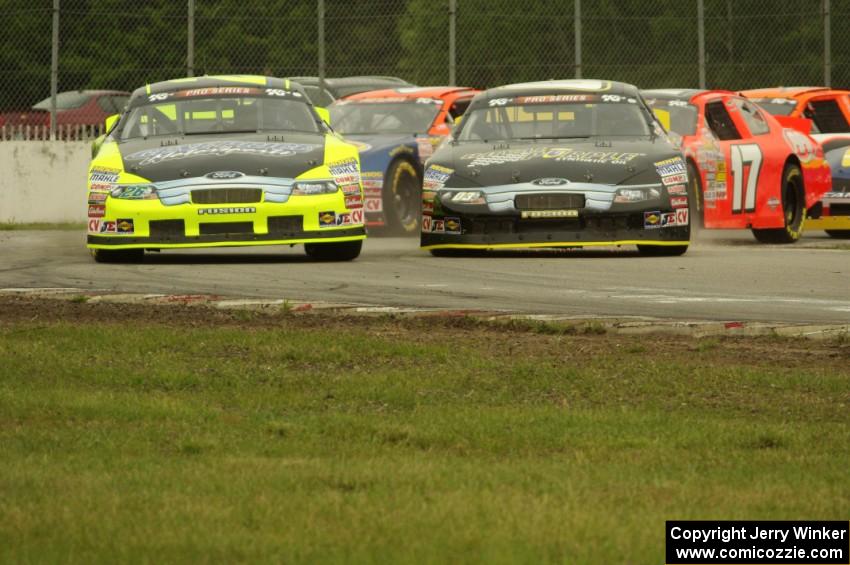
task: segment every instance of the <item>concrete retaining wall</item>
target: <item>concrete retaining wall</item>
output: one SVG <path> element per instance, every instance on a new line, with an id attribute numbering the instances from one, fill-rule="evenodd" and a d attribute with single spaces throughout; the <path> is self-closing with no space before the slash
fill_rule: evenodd
<path id="1" fill-rule="evenodd" d="M 56 222 L 85 222 L 87 215 L 86 195 L 87 171 L 91 155 L 90 142 L 36 141 L 2 141 L 0 145 L 0 223 Z"/>

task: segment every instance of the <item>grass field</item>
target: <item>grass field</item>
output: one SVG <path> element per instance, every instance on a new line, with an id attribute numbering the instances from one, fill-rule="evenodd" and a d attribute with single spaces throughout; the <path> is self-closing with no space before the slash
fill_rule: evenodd
<path id="1" fill-rule="evenodd" d="M 850 345 L 841 341 L 824 343 L 779 339 L 707 339 L 611 336 L 591 326 L 564 331 L 550 327 L 489 327 L 463 320 L 332 319 L 318 316 L 221 314 L 199 308 L 165 309 L 55 301 L 53 306 L 6 299 L 0 302 L 0 562 L 381 562 L 663 563 L 665 519 L 846 519 L 850 502 Z"/>

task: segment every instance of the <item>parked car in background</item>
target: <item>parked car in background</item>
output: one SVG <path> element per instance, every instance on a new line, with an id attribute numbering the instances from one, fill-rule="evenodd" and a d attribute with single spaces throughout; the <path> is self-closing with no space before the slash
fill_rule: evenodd
<path id="1" fill-rule="evenodd" d="M 478 90 L 464 87 L 404 87 L 366 92 L 349 96 L 329 106 L 332 127 L 348 141 L 359 145 L 367 225 L 374 227 L 385 227 L 393 233 L 414 235 L 419 229 L 421 194 L 423 186 L 423 164 L 450 133 L 452 127 L 464 112 Z"/>
<path id="2" fill-rule="evenodd" d="M 130 93 L 125 91 L 113 90 L 77 90 L 58 93 L 57 98 L 57 126 L 101 126 L 108 116 L 120 113 L 129 101 Z M 50 126 L 51 98 L 49 97 L 27 109 L 0 113 L 0 127 L 13 128 Z"/>
<path id="3" fill-rule="evenodd" d="M 388 76 L 376 76 L 367 75 L 363 76 L 357 76 L 333 78 L 325 78 L 322 84 L 317 76 L 287 77 L 292 81 L 300 84 L 307 95 L 316 106 L 325 107 L 337 99 L 367 91 L 393 87 L 416 86 L 400 78 Z"/>
<path id="4" fill-rule="evenodd" d="M 770 89 L 747 90 L 741 93 L 775 116 L 809 120 L 813 139 L 821 144 L 827 161 L 831 167 L 832 181 L 832 190 L 824 195 L 819 207 L 812 211 L 807 221 L 807 230 L 823 229 L 831 237 L 850 238 L 850 90 L 833 89 L 825 87 L 779 87 Z"/>
<path id="5" fill-rule="evenodd" d="M 831 186 L 830 170 L 820 145 L 803 131 L 789 128 L 751 101 L 732 91 L 678 90 L 644 90 L 642 94 L 661 122 L 681 147 L 687 162 L 687 174 L 680 176 L 675 186 L 682 192 L 685 183 L 695 226 L 701 219 L 705 228 L 750 229 L 757 240 L 766 243 L 792 243 L 801 237 L 808 211 L 812 210 Z"/>

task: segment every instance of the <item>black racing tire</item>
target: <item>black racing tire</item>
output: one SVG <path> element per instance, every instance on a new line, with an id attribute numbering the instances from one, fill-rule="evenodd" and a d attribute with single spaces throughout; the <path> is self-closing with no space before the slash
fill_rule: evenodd
<path id="1" fill-rule="evenodd" d="M 655 257 L 661 257 L 680 256 L 687 252 L 689 246 L 687 245 L 664 246 L 658 245 L 645 245 L 637 244 L 638 250 L 641 255 Z"/>
<path id="2" fill-rule="evenodd" d="M 690 228 L 693 235 L 704 229 L 704 194 L 699 170 L 692 161 L 687 161 L 687 167 L 688 181 L 687 188 L 687 192 L 689 208 L 689 218 Z"/>
<path id="3" fill-rule="evenodd" d="M 420 222 L 422 193 L 422 181 L 416 167 L 410 161 L 403 159 L 398 159 L 391 164 L 385 176 L 383 195 L 383 208 L 388 233 L 395 235 L 418 235 Z"/>
<path id="4" fill-rule="evenodd" d="M 355 259 L 360 255 L 363 241 L 361 240 L 354 241 L 323 243 L 306 243 L 304 246 L 307 256 L 314 260 L 331 262 L 336 261 L 351 261 Z"/>
<path id="5" fill-rule="evenodd" d="M 784 228 L 758 229 L 752 229 L 753 234 L 758 242 L 771 244 L 787 244 L 794 243 L 799 240 L 802 234 L 806 216 L 805 201 L 805 195 L 802 172 L 798 165 L 789 162 L 784 168 L 782 177 L 781 198 L 784 223 Z"/>
<path id="6" fill-rule="evenodd" d="M 90 252 L 94 260 L 99 263 L 141 263 L 144 258 L 144 249 L 128 249 L 118 250 L 96 249 L 91 249 Z"/>
<path id="7" fill-rule="evenodd" d="M 838 239 L 850 239 L 850 230 L 824 230 L 830 237 Z"/>

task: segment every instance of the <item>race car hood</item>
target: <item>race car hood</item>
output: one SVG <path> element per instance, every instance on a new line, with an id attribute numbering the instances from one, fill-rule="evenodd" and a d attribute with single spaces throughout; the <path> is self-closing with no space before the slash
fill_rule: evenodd
<path id="1" fill-rule="evenodd" d="M 324 136 L 320 134 L 298 133 L 287 133 L 283 135 L 252 134 L 228 135 L 225 140 L 219 135 L 137 139 L 121 142 L 119 146 L 125 171 L 153 182 L 159 182 L 201 176 L 218 171 L 236 171 L 244 174 L 286 178 L 294 178 L 306 171 L 322 164 L 324 159 Z"/>
<path id="2" fill-rule="evenodd" d="M 361 171 L 384 171 L 390 159 L 400 155 L 407 155 L 417 161 L 418 155 L 416 136 L 409 134 L 392 135 L 386 134 L 362 134 L 358 135 L 343 135 L 346 141 L 357 146 L 361 161 Z"/>
<path id="3" fill-rule="evenodd" d="M 665 138 L 658 137 L 653 139 L 648 138 L 613 140 L 592 139 L 489 143 L 456 142 L 444 144 L 429 161 L 428 165 L 436 165 L 453 170 L 451 186 L 490 186 L 526 182 L 536 179 L 547 178 L 612 185 L 659 182 L 655 163 L 682 155 Z"/>

